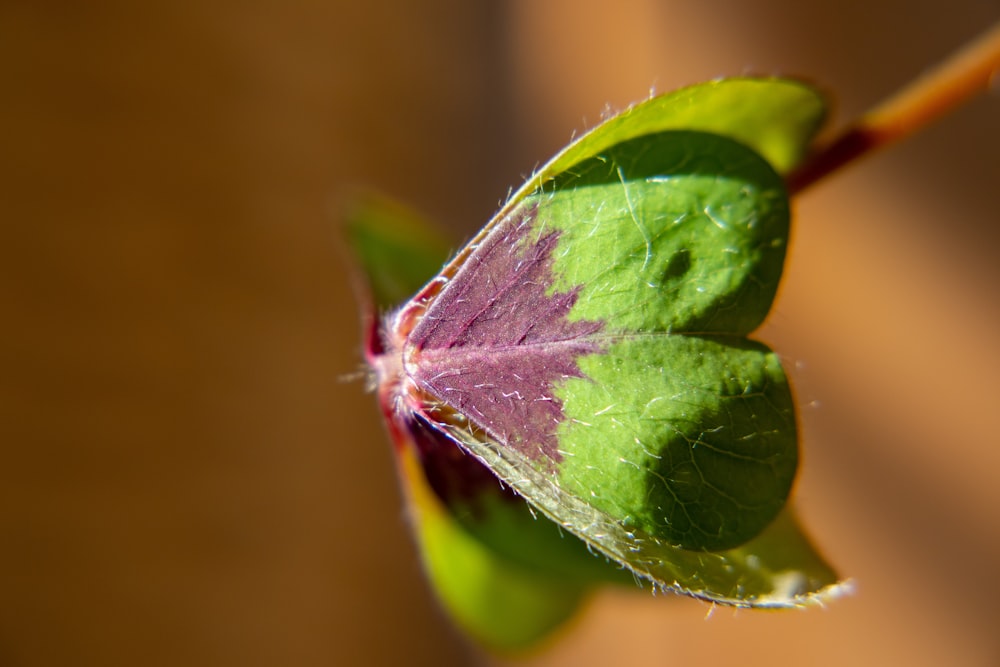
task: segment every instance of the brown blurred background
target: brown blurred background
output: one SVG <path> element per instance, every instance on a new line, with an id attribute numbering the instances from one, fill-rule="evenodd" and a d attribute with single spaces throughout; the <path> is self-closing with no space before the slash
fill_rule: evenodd
<path id="1" fill-rule="evenodd" d="M 452 631 L 429 595 L 408 534 L 391 460 L 371 396 L 342 377 L 360 368 L 359 336 L 335 211 L 346 186 L 366 183 L 397 196 L 453 228 L 457 240 L 484 223 L 512 185 L 602 113 L 672 87 L 724 74 L 779 73 L 806 75 L 835 92 L 840 122 L 860 112 L 1000 17 L 995 0 L 690 2 L 319 2 L 6 2 L 0 3 L 0 305 L 0 665 L 301 665 L 464 664 L 484 660 Z M 762 337 L 783 353 L 802 404 L 804 465 L 797 493 L 802 513 L 829 557 L 858 583 L 855 596 L 809 613 L 737 613 L 683 600 L 617 590 L 600 594 L 579 622 L 530 663 L 534 664 L 961 665 L 999 665 L 1000 470 L 998 200 L 1000 181 L 1000 99 L 995 95 L 972 104 L 913 140 L 833 178 L 801 197 L 785 287 Z"/>

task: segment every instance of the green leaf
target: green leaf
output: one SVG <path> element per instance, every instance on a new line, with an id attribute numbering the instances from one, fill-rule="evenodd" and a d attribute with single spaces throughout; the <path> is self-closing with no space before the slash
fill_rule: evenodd
<path id="1" fill-rule="evenodd" d="M 809 558 L 798 568 L 775 562 L 771 551 L 746 554 L 784 507 L 798 463 L 793 399 L 778 359 L 767 347 L 745 338 L 765 318 L 780 278 L 788 236 L 788 205 L 782 179 L 770 163 L 746 145 L 755 142 L 776 164 L 789 168 L 822 114 L 816 94 L 797 84 L 737 80 L 684 90 L 601 126 L 562 153 L 522 190 L 453 262 L 394 319 L 388 335 L 406 375 L 386 378 L 387 386 L 413 386 L 397 397 L 408 412 L 458 441 L 540 511 L 599 550 L 659 586 L 724 603 L 743 606 L 796 606 L 829 594 L 837 579 L 828 567 L 816 576 L 804 576 Z M 683 123 L 726 131 L 727 136 L 688 129 L 667 129 Z M 808 112 L 788 107 L 791 99 L 814 103 Z M 761 103 L 766 113 L 752 114 L 752 105 Z"/>
<path id="2" fill-rule="evenodd" d="M 781 178 L 799 160 L 826 112 L 821 95 L 799 82 L 777 79 L 732 79 L 702 84 L 649 100 L 604 123 L 566 148 L 516 192 L 492 222 L 428 284 L 448 248 L 419 218 L 393 205 L 368 198 L 350 215 L 349 234 L 376 304 L 383 309 L 425 286 L 369 340 L 369 359 L 379 376 L 379 394 L 413 512 L 418 545 L 435 590 L 458 624 L 484 645 L 503 652 L 530 647 L 568 619 L 590 587 L 599 582 L 632 582 L 632 572 L 656 586 L 736 606 L 785 607 L 825 600 L 842 589 L 835 574 L 804 536 L 785 502 L 798 464 L 793 400 L 778 359 L 766 346 L 746 338 L 766 316 L 778 284 L 788 237 L 788 205 Z M 552 523 L 538 519 L 510 494 L 511 487 Z M 508 486 L 496 486 L 484 465 Z M 615 560 L 610 566 L 589 549 Z M 458 443 L 477 458 L 461 455 Z"/>
<path id="3" fill-rule="evenodd" d="M 537 210 L 539 234 L 555 229 L 561 233 L 554 272 L 558 277 L 557 289 L 585 285 L 571 316 L 575 319 L 605 319 L 610 310 L 619 329 L 746 334 L 756 328 L 767 314 L 780 278 L 788 236 L 789 212 L 782 180 L 757 154 L 728 138 L 700 132 L 667 131 L 622 142 L 556 176 L 525 202 Z"/>

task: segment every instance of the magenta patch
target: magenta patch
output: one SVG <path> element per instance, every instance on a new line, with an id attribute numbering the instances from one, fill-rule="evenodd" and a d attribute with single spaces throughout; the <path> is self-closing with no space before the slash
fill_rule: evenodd
<path id="1" fill-rule="evenodd" d="M 529 241 L 535 211 L 520 207 L 501 220 L 466 259 L 451 280 L 432 301 L 406 340 L 407 372 L 416 386 L 467 418 L 499 443 L 511 447 L 534 459 L 545 458 L 559 462 L 557 427 L 564 418 L 561 404 L 553 388 L 566 378 L 583 377 L 576 360 L 579 356 L 600 351 L 600 346 L 588 337 L 604 328 L 600 321 L 569 321 L 568 316 L 581 288 L 547 294 L 554 281 L 552 256 L 561 233 L 554 230 Z"/>

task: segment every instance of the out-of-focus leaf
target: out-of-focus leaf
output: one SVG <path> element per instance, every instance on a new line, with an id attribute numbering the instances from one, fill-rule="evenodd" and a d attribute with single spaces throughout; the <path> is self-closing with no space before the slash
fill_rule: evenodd
<path id="1" fill-rule="evenodd" d="M 400 473 L 410 501 L 410 509 L 418 544 L 428 576 L 440 600 L 458 625 L 481 644 L 495 652 L 517 652 L 530 648 L 572 617 L 584 597 L 587 587 L 579 582 L 560 576 L 552 576 L 551 568 L 540 570 L 508 558 L 481 540 L 463 522 L 457 521 L 451 511 L 431 489 L 413 449 L 404 447 L 398 450 Z M 517 515 L 501 511 L 500 521 L 511 520 L 521 524 L 532 519 L 522 502 Z M 498 519 L 488 510 L 478 519 L 487 531 Z"/>
<path id="2" fill-rule="evenodd" d="M 453 248 L 439 230 L 411 210 L 385 197 L 371 193 L 358 194 L 348 202 L 344 215 L 345 229 L 350 248 L 361 272 L 360 279 L 364 282 L 376 307 L 384 310 L 401 304 L 437 273 L 448 258 Z"/>

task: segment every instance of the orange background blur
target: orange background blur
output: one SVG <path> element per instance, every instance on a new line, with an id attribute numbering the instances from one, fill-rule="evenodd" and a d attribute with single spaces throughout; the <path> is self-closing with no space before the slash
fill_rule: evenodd
<path id="1" fill-rule="evenodd" d="M 0 665 L 301 665 L 462 664 L 485 660 L 449 628 L 420 575 L 375 404 L 358 381 L 341 381 L 360 367 L 359 333 L 335 211 L 347 185 L 365 183 L 397 196 L 466 236 L 486 221 L 510 187 L 603 112 L 686 83 L 740 73 L 804 74 L 835 93 L 839 122 L 859 113 L 1000 17 L 995 0 L 697 2 L 326 2 L 8 2 L 0 3 L 0 313 Z M 804 462 L 797 497 L 805 520 L 831 560 L 858 583 L 855 596 L 806 613 L 736 613 L 691 601 L 616 590 L 600 594 L 579 621 L 530 664 L 1000 665 L 1000 479 L 998 192 L 1000 185 L 1000 97 L 977 100 L 915 139 L 836 176 L 800 197 L 785 286 L 762 336 L 784 356 L 801 402 Z"/>

